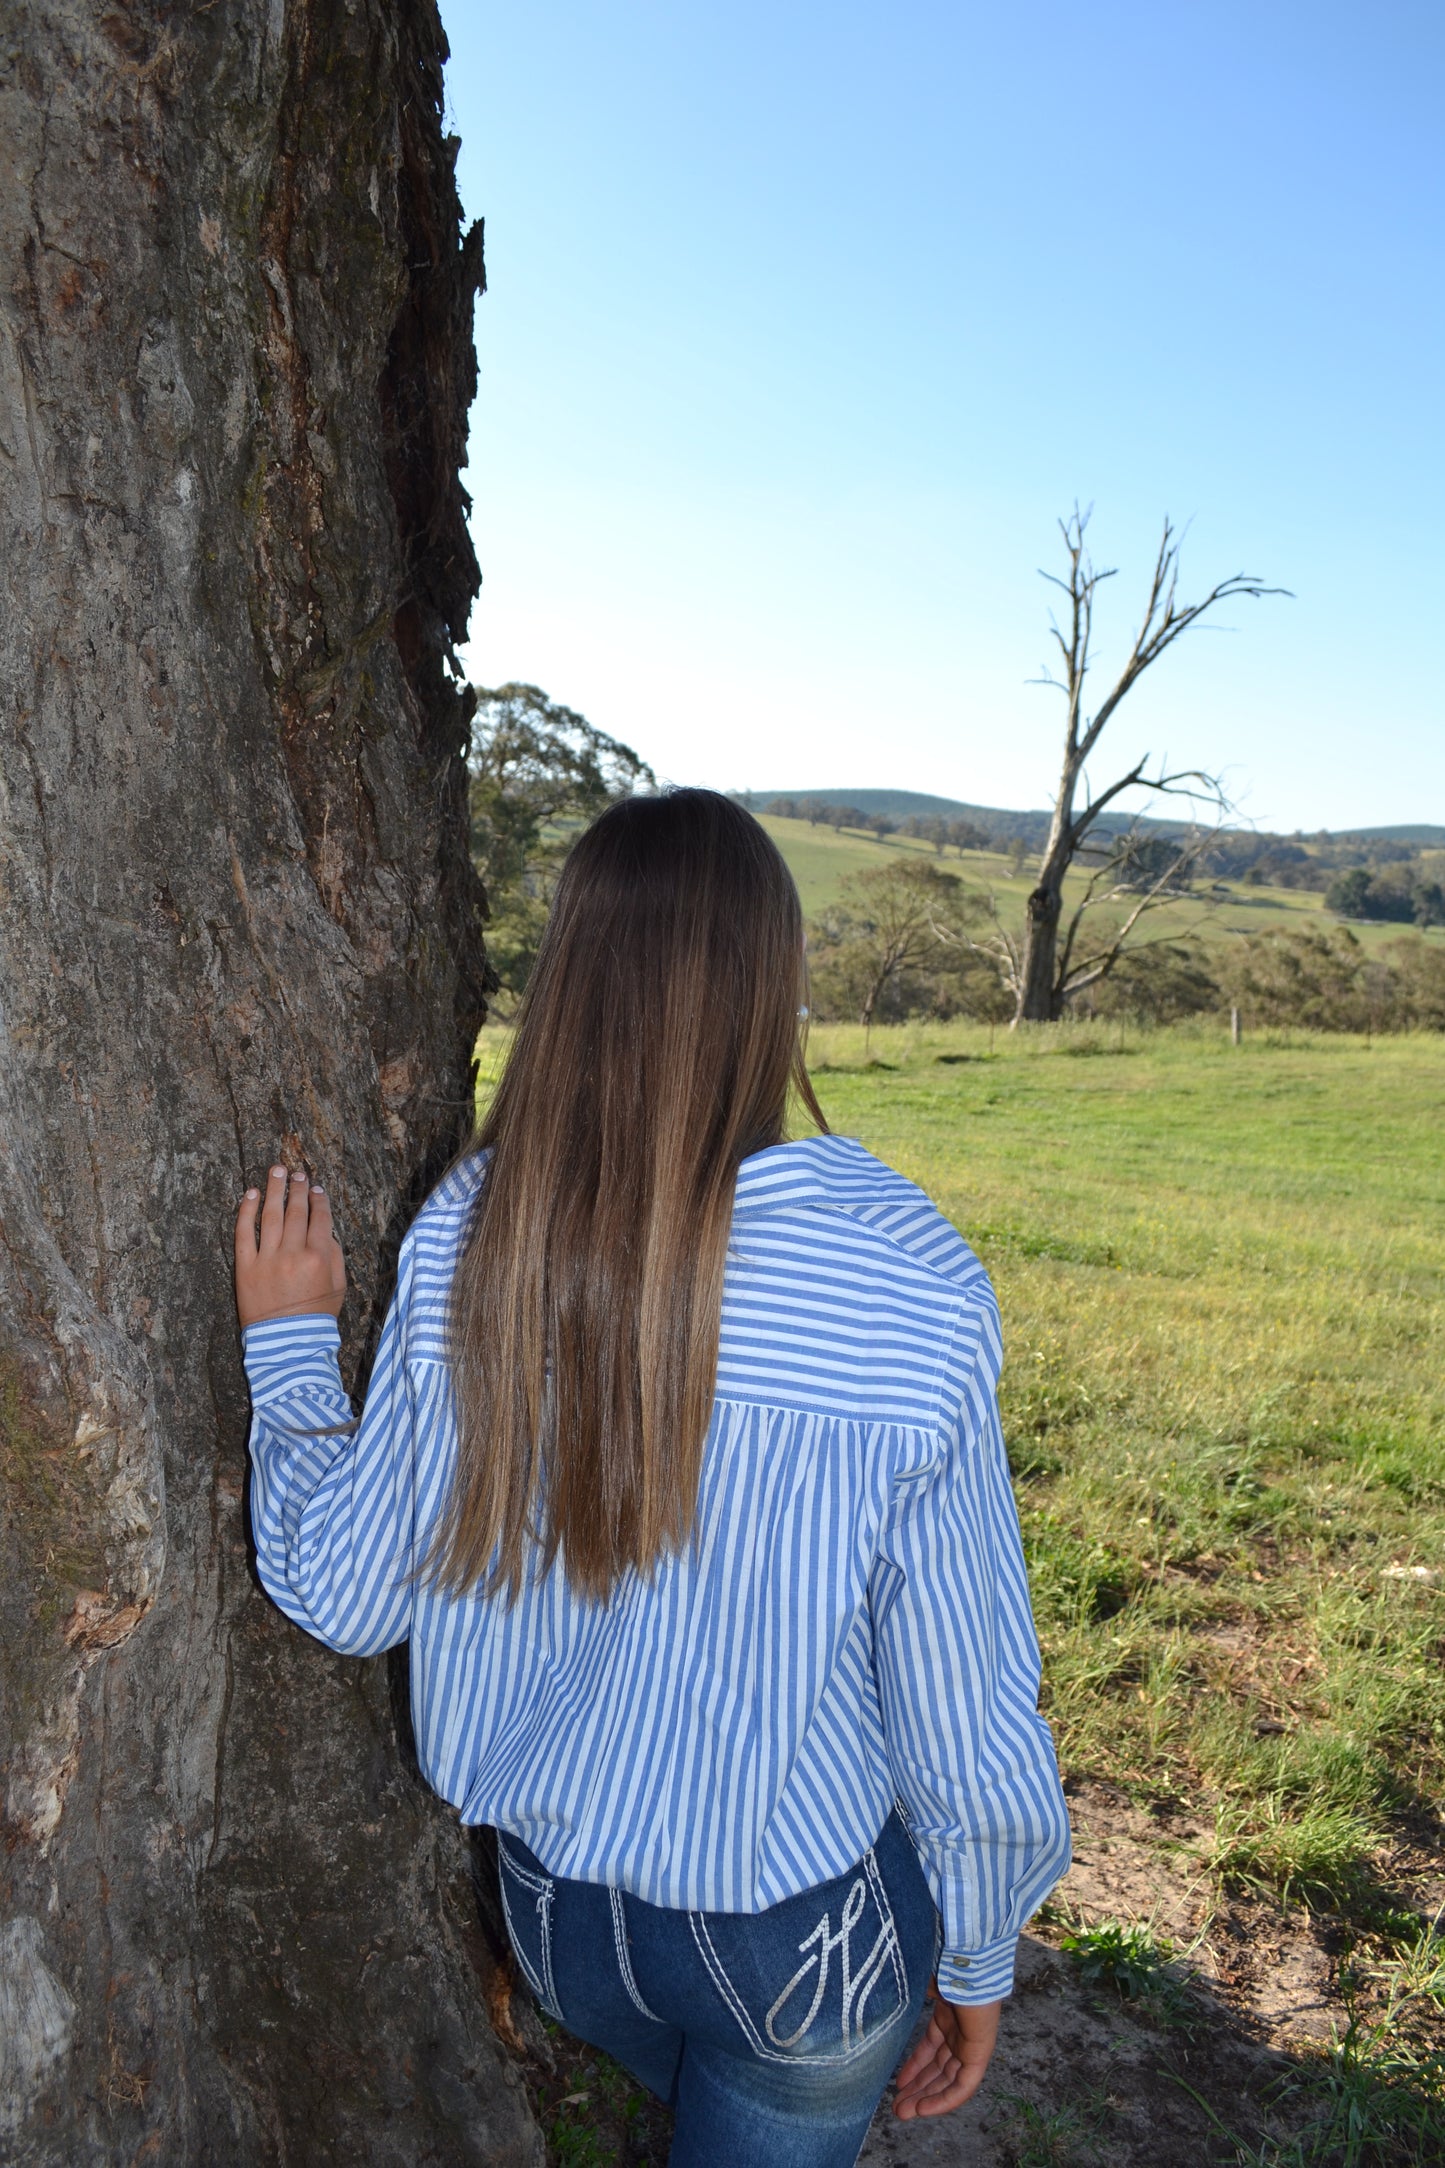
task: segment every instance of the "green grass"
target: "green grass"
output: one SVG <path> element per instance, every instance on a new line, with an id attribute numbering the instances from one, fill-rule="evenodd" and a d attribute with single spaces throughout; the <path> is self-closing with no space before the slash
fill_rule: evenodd
<path id="1" fill-rule="evenodd" d="M 1057 1027 L 1018 1037 L 955 1024 L 874 1030 L 869 1065 L 858 1029 L 817 1028 L 811 1052 L 827 1117 L 922 1184 L 979 1250 L 999 1287 L 1007 1349 L 1003 1404 L 1045 1656 L 1047 1704 L 1066 1768 L 1212 1817 L 1219 1872 L 1308 1902 L 1363 1905 L 1386 1846 L 1430 1815 L 1445 1780 L 1445 1053 L 1440 1039 L 1259 1038 L 1236 1050 L 1216 1031 Z"/>
<path id="2" fill-rule="evenodd" d="M 1097 2090 L 1087 2100 L 1050 2108 L 1020 2095 L 1004 2092 L 997 2095 L 1010 2123 L 1011 2168 L 1099 2168 L 1106 2156 L 1099 2150 L 1099 2134 L 1112 2112 L 1108 2097 Z"/>

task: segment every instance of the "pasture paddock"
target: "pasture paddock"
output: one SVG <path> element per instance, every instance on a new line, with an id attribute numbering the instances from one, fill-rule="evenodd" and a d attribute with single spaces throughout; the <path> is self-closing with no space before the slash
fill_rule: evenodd
<path id="1" fill-rule="evenodd" d="M 1215 1027 L 1042 1026 L 1021 1033 L 923 1025 L 814 1030 L 810 1062 L 826 1116 L 924 1186 L 985 1259 L 999 1292 L 1007 1352 L 1002 1400 L 1045 1657 L 1045 1700 L 1079 1817 L 1081 1862 L 1059 1894 L 1044 1934 L 1110 1919 L 1154 1928 L 1271 2047 L 1307 2057 L 1397 1999 L 1390 2031 L 1423 2057 L 1445 2045 L 1445 1946 L 1431 1929 L 1445 1899 L 1445 1211 L 1445 1040 L 1265 1034 L 1234 1049 Z M 1438 2123 L 1420 2160 L 1445 2158 L 1445 2124 Z"/>

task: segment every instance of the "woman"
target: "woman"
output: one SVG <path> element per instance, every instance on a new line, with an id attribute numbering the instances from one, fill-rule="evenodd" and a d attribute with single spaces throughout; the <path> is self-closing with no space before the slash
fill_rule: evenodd
<path id="1" fill-rule="evenodd" d="M 344 1271 L 324 1192 L 278 1167 L 237 1218 L 236 1285 L 254 1408 L 252 1512 L 261 1575 L 282 1610 L 332 1648 L 361 1656 L 410 1640 L 414 1720 L 423 1772 L 464 1819 L 499 1830 L 501 1890 L 518 1963 L 543 2007 L 674 2105 L 676 2168 L 851 2164 L 937 1975 L 929 2026 L 898 2074 L 897 2115 L 939 2115 L 972 2096 L 987 2064 L 1021 1926 L 1067 1865 L 1067 1823 L 1050 1738 L 1037 1712 L 1038 1658 L 994 1395 L 1000 1357 L 995 1300 L 979 1262 L 917 1189 L 825 1124 L 802 1062 L 803 936 L 796 888 L 763 828 L 727 798 L 691 789 L 615 805 L 570 853 L 497 1095 L 474 1143 L 413 1224 L 359 1425 L 336 1367 Z M 821 1134 L 785 1142 L 790 1089 Z"/>

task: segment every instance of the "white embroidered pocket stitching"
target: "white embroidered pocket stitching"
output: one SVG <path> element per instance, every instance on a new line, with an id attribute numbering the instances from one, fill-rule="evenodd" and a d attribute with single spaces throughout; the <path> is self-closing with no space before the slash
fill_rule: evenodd
<path id="1" fill-rule="evenodd" d="M 825 2063 L 837 2065 L 845 2064 L 870 2048 L 907 2010 L 906 1996 L 901 1998 L 897 2008 L 872 2037 L 861 2037 L 839 2055 L 799 2055 L 780 2052 L 766 2043 L 733 1985 L 708 1934 L 705 1914 L 688 1912 L 689 1922 L 696 1946 L 719 1993 L 736 2018 L 755 2054 L 762 2060 L 789 2065 Z M 898 1957 L 896 1926 L 886 1900 L 879 1906 L 885 1925 L 864 1966 L 870 1974 L 865 1987 L 870 1992 L 876 1972 L 890 1954 L 893 1959 L 895 1979 L 902 1985 L 907 1979 Z M 882 1894 L 875 1866 L 869 1876 L 876 1897 Z M 864 1984 L 862 1974 L 854 1989 Z M 820 1925 L 826 1929 L 828 1914 Z"/>
<path id="2" fill-rule="evenodd" d="M 805 1956 L 804 1964 L 791 1977 L 766 2014 L 764 2027 L 770 2040 L 778 2047 L 790 2048 L 807 2034 L 825 1997 L 834 1949 L 841 1949 L 842 1991 L 842 2038 L 847 2042 L 852 1995 L 851 1964 L 851 1935 L 866 1905 L 868 1891 L 866 1881 L 860 1877 L 851 1887 L 842 1909 L 838 1934 L 830 1933 L 831 1912 L 825 1911 L 813 1931 L 797 1946 L 802 1954 L 818 1946 L 816 1956 Z M 815 1965 L 817 1973 L 813 1997 L 802 2023 L 788 2036 L 779 2036 L 774 2022 Z"/>
<path id="3" fill-rule="evenodd" d="M 874 1850 L 870 1848 L 864 1853 L 863 1864 L 871 1885 L 881 1918 L 886 1924 L 888 1931 L 888 1946 L 886 1954 L 891 1958 L 901 2006 L 907 2006 L 909 1999 L 909 1986 L 906 1963 L 903 1957 L 896 1924 L 877 1862 Z"/>
<path id="4" fill-rule="evenodd" d="M 654 2022 L 664 2023 L 647 2005 L 641 1996 L 633 1972 L 628 1951 L 624 1913 L 621 1892 L 614 1888 L 610 1890 L 615 1946 L 621 1980 L 629 1999 L 642 2014 Z"/>
<path id="5" fill-rule="evenodd" d="M 499 1855 L 505 1863 L 504 1871 L 499 1875 L 500 1894 L 513 1951 L 530 1988 L 549 2015 L 562 2022 L 562 2013 L 557 2002 L 551 1967 L 550 1934 L 551 1883 L 521 1867 L 499 1841 Z M 507 1890 L 507 1876 L 509 1872 L 534 1893 L 534 1908 L 539 1918 L 541 1946 L 542 1979 L 538 1978 L 517 1934 Z"/>
<path id="6" fill-rule="evenodd" d="M 550 1880 L 544 1875 L 540 1876 L 523 1867 L 499 1835 L 498 1842 L 499 1857 L 505 1861 L 508 1869 L 521 1884 L 538 1895 L 551 1887 Z"/>

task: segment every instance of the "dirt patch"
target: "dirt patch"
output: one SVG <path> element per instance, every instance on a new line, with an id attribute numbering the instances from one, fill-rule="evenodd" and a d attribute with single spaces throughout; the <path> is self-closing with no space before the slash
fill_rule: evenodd
<path id="1" fill-rule="evenodd" d="M 1231 2128 L 1257 2138 L 1278 2129 L 1266 2096 L 1285 2067 L 1281 2059 L 1229 2024 L 1225 2011 L 1202 2006 L 1193 2037 L 1139 2023 L 1112 1997 L 1083 1989 L 1069 1961 L 1033 1935 L 1023 1938 L 1015 1994 L 1006 2008 L 995 2058 L 982 2094 L 950 2117 L 899 2123 L 885 2099 L 860 2160 L 868 2168 L 1023 2168 L 1023 2164 L 1108 2164 L 1111 2168 L 1198 2168 L 1234 2160 L 1204 2102 L 1225 2104 Z"/>
<path id="2" fill-rule="evenodd" d="M 1177 1943 L 1191 1942 L 1207 1922 L 1213 1894 L 1207 1859 L 1212 1831 L 1188 1815 L 1146 1811 L 1099 1785 L 1070 1786 L 1069 1803 L 1074 1842 L 1074 1863 L 1052 1902 L 1054 1912 L 1075 1913 L 1090 1921 L 1110 1916 L 1148 1921 L 1157 1933 Z"/>

